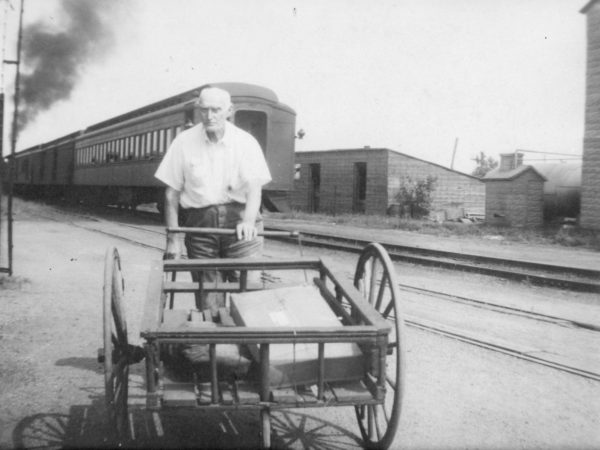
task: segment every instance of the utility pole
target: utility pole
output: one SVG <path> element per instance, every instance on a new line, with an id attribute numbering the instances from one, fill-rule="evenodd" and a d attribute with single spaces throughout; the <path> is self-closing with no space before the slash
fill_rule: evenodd
<path id="1" fill-rule="evenodd" d="M 456 154 L 458 142 L 458 137 L 456 137 L 455 140 L 453 152 L 451 162 L 451 169 L 455 168 L 454 167 L 455 156 Z"/>
<path id="2" fill-rule="evenodd" d="M 8 266 L 7 271 L 10 277 L 13 273 L 13 197 L 15 169 L 15 151 L 17 139 L 18 127 L 19 86 L 20 82 L 20 60 L 22 37 L 22 28 L 24 5 L 25 0 L 21 0 L 20 7 L 17 46 L 16 60 L 3 60 L 3 64 L 11 64 L 15 65 L 15 81 L 14 104 L 13 119 L 11 131 L 11 151 L 8 163 L 9 174 L 8 175 L 9 180 L 8 189 L 8 205 L 7 209 L 8 221 Z"/>

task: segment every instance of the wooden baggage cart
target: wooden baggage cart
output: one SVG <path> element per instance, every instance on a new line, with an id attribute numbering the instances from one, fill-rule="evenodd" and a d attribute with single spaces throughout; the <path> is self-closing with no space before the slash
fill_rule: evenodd
<path id="1" fill-rule="evenodd" d="M 122 443 L 129 435 L 128 410 L 129 366 L 145 359 L 145 409 L 156 411 L 178 406 L 213 410 L 260 410 L 262 445 L 267 449 L 271 446 L 270 411 L 293 408 L 313 407 L 353 406 L 366 448 L 388 448 L 394 439 L 400 416 L 404 379 L 403 321 L 399 307 L 398 282 L 392 262 L 381 245 L 373 243 L 366 246 L 358 258 L 353 283 L 334 274 L 329 263 L 324 258 L 266 259 L 178 259 L 152 262 L 141 332 L 143 347 L 129 345 L 123 303 L 123 281 L 119 256 L 115 247 L 107 250 L 105 265 L 104 301 L 104 345 L 99 354 L 99 360 L 104 363 L 106 404 L 110 423 Z M 212 326 L 192 326 L 165 320 L 172 315 L 179 295 L 216 292 L 234 295 L 247 292 L 264 293 L 276 286 L 254 285 L 248 281 L 248 274 L 257 271 L 302 271 L 313 274 L 312 284 L 341 323 L 336 327 L 238 326 L 226 318 Z M 280 387 L 270 383 L 270 350 L 277 344 L 299 345 L 310 344 L 317 348 L 312 383 Z M 164 361 L 174 347 L 203 345 L 207 352 L 204 381 L 193 377 L 183 391 L 165 375 Z M 359 347 L 363 360 L 360 380 L 341 381 L 326 379 L 327 348 L 340 343 L 350 343 Z M 251 377 L 224 375 L 219 362 L 220 348 L 233 345 L 252 346 L 258 351 Z M 208 270 L 236 270 L 240 279 L 234 282 L 178 281 L 177 273 L 196 271 L 201 274 Z M 224 232 L 214 230 L 174 228 L 169 233 L 193 232 L 198 233 Z M 263 232 L 266 237 L 297 236 L 295 232 Z M 191 311 L 191 315 L 202 315 L 202 311 Z"/>

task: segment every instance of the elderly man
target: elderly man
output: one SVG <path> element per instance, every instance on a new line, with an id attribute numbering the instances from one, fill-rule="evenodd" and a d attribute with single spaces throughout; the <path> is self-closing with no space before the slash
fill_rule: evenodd
<path id="1" fill-rule="evenodd" d="M 192 258 L 217 258 L 254 256 L 262 250 L 262 238 L 256 237 L 260 222 L 261 187 L 272 179 L 261 149 L 254 137 L 226 120 L 233 114 L 230 94 L 221 88 L 205 87 L 200 93 L 198 100 L 200 123 L 180 133 L 173 141 L 154 176 L 166 184 L 165 218 L 167 227 L 179 227 L 179 208 L 181 208 L 182 226 L 191 227 L 229 228 L 236 230 L 236 234 L 229 236 L 209 236 L 187 235 L 185 241 L 188 256 Z M 167 241 L 166 258 L 178 258 L 181 254 L 180 241 L 176 235 L 171 235 Z M 215 274 L 205 273 L 205 280 L 213 281 Z M 197 274 L 192 274 L 197 281 Z"/>

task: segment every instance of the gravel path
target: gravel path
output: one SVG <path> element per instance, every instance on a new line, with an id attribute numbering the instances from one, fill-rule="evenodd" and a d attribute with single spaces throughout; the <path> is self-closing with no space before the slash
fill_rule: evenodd
<path id="1" fill-rule="evenodd" d="M 101 296 L 104 253 L 109 246 L 116 245 L 121 255 L 126 283 L 127 313 L 131 339 L 135 343 L 144 299 L 150 260 L 160 257 L 160 252 L 56 221 L 38 218 L 39 211 L 61 218 L 52 208 L 20 203 L 15 228 L 15 278 L 1 283 L 0 343 L 2 350 L 0 363 L 0 448 L 27 447 L 96 447 L 108 444 L 104 417 L 102 368 L 96 361 L 96 352 L 101 343 Z M 408 351 L 407 387 L 400 427 L 394 448 L 600 448 L 600 383 L 408 328 L 406 347 Z M 257 447 L 258 418 L 255 414 L 181 413 L 161 414 L 165 437 L 156 438 L 151 417 L 139 412 L 134 413 L 139 447 Z M 277 447 L 286 448 L 359 448 L 358 428 L 352 410 L 347 408 L 297 410 L 272 415 Z M 404 276 L 424 283 L 434 275 L 439 282 L 458 290 L 473 290 L 476 279 L 470 277 L 461 284 L 461 278 L 407 267 Z M 355 259 L 350 262 L 339 261 L 339 271 L 351 272 Z M 141 367 L 133 367 L 132 383 L 142 382 Z M 509 291 L 519 296 L 523 291 L 511 286 Z M 274 244 L 269 250 L 275 254 L 279 251 Z"/>

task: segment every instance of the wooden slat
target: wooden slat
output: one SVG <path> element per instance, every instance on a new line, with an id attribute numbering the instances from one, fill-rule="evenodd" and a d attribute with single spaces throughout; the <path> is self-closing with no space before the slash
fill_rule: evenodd
<path id="1" fill-rule="evenodd" d="M 197 396 L 194 385 L 193 383 L 165 383 L 163 393 L 163 402 L 164 406 L 197 406 Z"/>
<path id="2" fill-rule="evenodd" d="M 235 327 L 236 325 L 227 308 L 219 308 L 219 317 L 221 325 L 224 326 L 231 327 Z"/>
<path id="3" fill-rule="evenodd" d="M 151 265 L 149 280 L 146 297 L 144 313 L 141 326 L 142 335 L 143 337 L 145 333 L 154 331 L 158 329 L 160 322 L 161 312 L 164 305 L 164 293 L 162 292 L 163 276 L 163 266 L 162 261 L 153 261 Z"/>
<path id="4" fill-rule="evenodd" d="M 234 398 L 232 390 L 230 385 L 226 382 L 220 382 L 219 387 L 221 402 L 226 405 L 230 405 L 234 403 Z"/>
<path id="5" fill-rule="evenodd" d="M 185 341 L 189 340 L 195 343 L 287 343 L 350 342 L 375 344 L 380 337 L 381 330 L 369 325 L 334 327 L 319 327 L 296 329 L 285 327 L 245 327 L 241 326 L 231 327 L 201 327 L 193 328 L 187 325 L 172 329 L 161 329 L 151 332 L 141 333 L 144 338 L 168 339 L 172 341 Z"/>
<path id="6" fill-rule="evenodd" d="M 165 328 L 170 329 L 177 328 L 185 324 L 188 320 L 188 311 L 179 309 L 165 309 L 163 316 L 163 321 L 160 328 Z"/>
<path id="7" fill-rule="evenodd" d="M 271 397 L 272 401 L 277 403 L 296 404 L 297 402 L 297 396 L 296 391 L 292 388 L 280 388 L 276 389 L 271 389 Z"/>
<path id="8" fill-rule="evenodd" d="M 169 281 L 165 281 L 163 290 L 167 293 L 193 293 L 198 291 L 200 286 L 200 282 L 176 281 L 175 282 Z M 203 282 L 203 291 L 208 292 L 242 292 L 240 285 L 240 283 L 234 282 L 227 282 L 220 281 L 216 282 Z M 260 290 L 264 289 L 261 283 L 254 282 L 249 282 L 245 290 L 248 291 Z"/>
<path id="9" fill-rule="evenodd" d="M 164 261 L 164 271 L 183 271 L 222 270 L 268 270 L 311 269 L 319 270 L 321 264 L 321 260 L 316 258 L 278 259 L 256 258 L 220 258 L 216 259 L 174 259 Z"/>
<path id="10" fill-rule="evenodd" d="M 235 381 L 234 384 L 234 390 L 236 401 L 240 404 L 258 404 L 260 401 L 260 397 L 258 391 L 258 387 L 254 384 L 242 381 Z"/>
<path id="11" fill-rule="evenodd" d="M 198 401 L 200 405 L 207 405 L 212 403 L 212 387 L 210 382 L 204 383 L 197 383 L 198 393 Z"/>
<path id="12" fill-rule="evenodd" d="M 328 303 L 331 308 L 335 314 L 343 318 L 343 323 L 349 324 L 353 323 L 353 319 L 343 306 L 338 301 L 333 293 L 331 293 L 327 287 L 325 282 L 318 278 L 314 278 L 313 280 L 315 284 L 319 289 L 322 296 Z"/>
<path id="13" fill-rule="evenodd" d="M 372 400 L 373 398 L 370 391 L 367 388 L 361 381 L 352 381 L 348 382 L 333 382 L 329 383 L 329 386 L 333 392 L 338 402 L 358 402 Z"/>
<path id="14" fill-rule="evenodd" d="M 339 278 L 334 275 L 329 268 L 332 265 L 324 259 L 323 264 L 325 270 L 329 278 L 337 285 L 338 285 L 344 296 L 356 309 L 360 316 L 367 324 L 375 326 L 383 331 L 389 332 L 391 329 L 391 324 L 386 321 L 378 312 L 374 310 L 372 306 L 368 304 L 359 291 L 348 281 L 342 278 Z"/>

